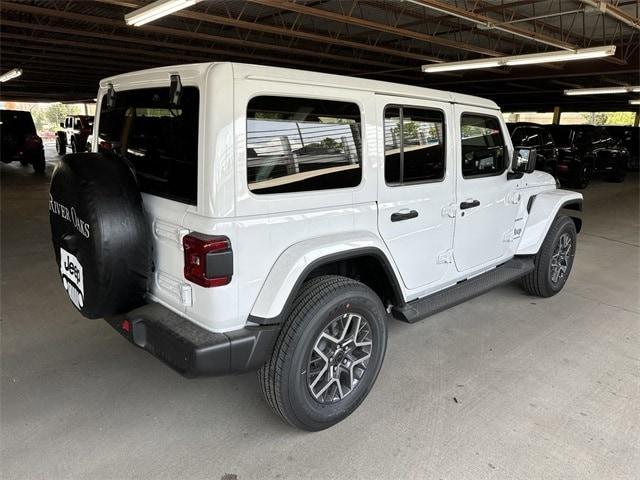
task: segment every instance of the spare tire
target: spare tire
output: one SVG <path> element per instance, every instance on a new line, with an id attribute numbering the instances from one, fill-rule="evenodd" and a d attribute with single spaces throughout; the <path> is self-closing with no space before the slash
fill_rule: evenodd
<path id="1" fill-rule="evenodd" d="M 98 318 L 123 313 L 142 305 L 151 273 L 151 238 L 150 227 L 145 217 L 141 195 L 132 169 L 122 160 L 114 156 L 95 153 L 68 154 L 61 160 L 53 173 L 50 190 L 49 205 L 52 240 L 57 263 L 63 284 L 72 302 L 85 317 Z"/>

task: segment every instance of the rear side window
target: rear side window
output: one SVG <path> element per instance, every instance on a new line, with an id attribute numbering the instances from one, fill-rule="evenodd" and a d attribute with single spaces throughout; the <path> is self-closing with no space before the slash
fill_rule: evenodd
<path id="1" fill-rule="evenodd" d="M 396 185 L 407 183 L 416 183 L 443 180 L 445 171 L 445 152 L 444 115 L 441 111 L 402 106 L 390 106 L 385 109 L 384 129 L 385 141 L 385 180 L 387 184 Z"/>
<path id="2" fill-rule="evenodd" d="M 257 194 L 296 192 L 353 187 L 359 185 L 361 180 L 361 118 L 358 106 L 354 103 L 303 98 L 272 96 L 260 96 L 250 100 L 247 109 L 247 173 L 249 190 Z"/>
<path id="3" fill-rule="evenodd" d="M 170 106 L 169 86 L 162 88 L 144 89 L 116 92 L 116 103 L 112 110 L 108 110 L 105 95 L 101 105 L 99 129 L 99 142 L 101 151 L 107 150 L 128 160 L 135 169 L 141 191 L 147 193 L 189 204 L 195 205 L 197 200 L 197 185 L 199 94 L 197 87 L 184 87 L 180 106 L 177 108 Z"/>
<path id="4" fill-rule="evenodd" d="M 2 135 L 18 135 L 35 134 L 36 132 L 35 126 L 30 112 L 22 111 L 2 110 L 0 113 L 0 124 L 2 127 Z"/>
<path id="5" fill-rule="evenodd" d="M 462 169 L 463 178 L 499 175 L 505 170 L 505 146 L 499 121 L 496 117 L 474 114 L 464 114 L 461 118 Z"/>

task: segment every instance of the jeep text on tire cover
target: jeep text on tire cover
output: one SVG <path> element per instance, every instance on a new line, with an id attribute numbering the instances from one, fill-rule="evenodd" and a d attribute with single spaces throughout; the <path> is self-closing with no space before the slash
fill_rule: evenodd
<path id="1" fill-rule="evenodd" d="M 358 407 L 373 386 L 383 363 L 389 317 L 415 322 L 504 283 L 520 279 L 529 294 L 546 297 L 559 293 L 570 274 L 581 224 L 582 195 L 557 189 L 553 176 L 535 169 L 536 149 L 513 147 L 497 105 L 481 98 L 416 87 L 295 70 L 230 63 L 211 63 L 160 68 L 108 78 L 100 83 L 92 153 L 65 155 L 52 178 L 50 203 L 53 246 L 65 288 L 79 311 L 89 318 L 103 317 L 128 340 L 153 354 L 185 376 L 212 375 L 256 370 L 266 399 L 276 413 L 291 424 L 307 430 L 320 430 L 341 421 Z"/>

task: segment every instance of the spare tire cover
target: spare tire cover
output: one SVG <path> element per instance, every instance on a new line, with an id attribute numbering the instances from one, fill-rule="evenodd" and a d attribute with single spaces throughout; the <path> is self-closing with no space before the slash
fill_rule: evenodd
<path id="1" fill-rule="evenodd" d="M 122 160 L 112 155 L 93 153 L 68 154 L 60 161 L 52 177 L 49 201 L 50 220 L 53 246 L 62 282 L 72 302 L 85 317 L 96 318 L 123 313 L 142 305 L 151 272 L 151 240 L 150 227 L 145 217 L 141 195 L 132 169 Z"/>

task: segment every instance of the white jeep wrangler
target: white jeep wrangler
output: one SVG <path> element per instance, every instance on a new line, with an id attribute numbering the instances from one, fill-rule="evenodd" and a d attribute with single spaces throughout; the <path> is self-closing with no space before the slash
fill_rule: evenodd
<path id="1" fill-rule="evenodd" d="M 571 270 L 581 223 L 582 195 L 557 189 L 553 176 L 534 170 L 536 151 L 512 146 L 498 107 L 491 101 L 465 95 L 389 83 L 293 70 L 232 63 L 209 63 L 153 69 L 104 79 L 99 88 L 93 152 L 65 156 L 53 174 L 49 207 L 54 248 L 64 286 L 75 306 L 88 318 L 105 318 L 120 334 L 187 376 L 235 373 L 258 369 L 264 395 L 275 412 L 295 426 L 317 431 L 341 421 L 357 408 L 374 384 L 385 355 L 388 318 L 414 322 L 518 278 L 528 293 L 546 298 L 562 290 Z"/>

